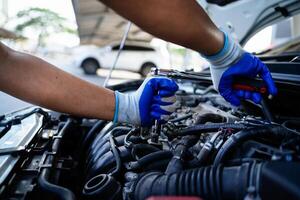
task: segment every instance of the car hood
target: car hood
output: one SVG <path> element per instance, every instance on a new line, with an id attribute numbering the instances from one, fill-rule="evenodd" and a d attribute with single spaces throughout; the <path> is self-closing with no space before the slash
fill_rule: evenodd
<path id="1" fill-rule="evenodd" d="M 241 0 L 230 3 L 225 6 L 219 6 L 215 4 L 207 3 L 208 1 L 198 0 L 198 3 L 205 9 L 208 14 L 218 27 L 225 31 L 229 33 L 243 45 L 253 35 L 257 32 L 265 27 L 283 19 L 291 16 L 295 15 L 300 12 L 300 0 Z"/>

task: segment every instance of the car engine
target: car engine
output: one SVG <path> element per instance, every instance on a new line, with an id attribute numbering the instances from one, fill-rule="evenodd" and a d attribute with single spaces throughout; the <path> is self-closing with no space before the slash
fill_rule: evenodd
<path id="1" fill-rule="evenodd" d="M 1 117 L 0 126 L 1 135 L 0 142 L 0 199 L 89 199 L 116 200 L 120 199 L 133 200 L 142 200 L 155 196 L 198 197 L 206 199 L 300 199 L 300 117 L 296 107 L 292 103 L 283 105 L 280 95 L 274 100 L 266 99 L 275 121 L 267 120 L 260 106 L 246 101 L 241 108 L 233 108 L 216 92 L 204 75 L 200 78 L 187 73 L 176 73 L 172 76 L 178 81 L 180 88 L 176 95 L 180 106 L 167 123 L 147 128 L 136 127 L 130 124 L 117 124 L 107 121 L 75 117 L 38 108 L 30 108 Z M 139 87 L 141 80 L 115 86 L 113 89 L 123 92 L 129 92 Z M 291 93 L 279 83 L 282 96 Z M 294 102 L 299 102 L 295 91 Z"/>

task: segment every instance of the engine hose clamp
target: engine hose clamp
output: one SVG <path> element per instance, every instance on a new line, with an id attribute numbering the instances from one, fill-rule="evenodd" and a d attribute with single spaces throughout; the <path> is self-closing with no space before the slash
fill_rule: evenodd
<path id="1" fill-rule="evenodd" d="M 245 200 L 261 200 L 260 195 L 259 197 L 259 192 L 260 174 L 262 166 L 262 163 L 258 163 L 255 161 L 251 164 L 250 171 L 249 185 L 247 189 L 247 193 L 244 199 Z"/>

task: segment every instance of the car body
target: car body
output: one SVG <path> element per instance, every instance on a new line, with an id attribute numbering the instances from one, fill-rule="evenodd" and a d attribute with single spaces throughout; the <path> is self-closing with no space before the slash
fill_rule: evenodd
<path id="1" fill-rule="evenodd" d="M 198 2 L 206 11 L 217 26 L 228 33 L 234 38 L 239 41 L 242 46 L 256 33 L 266 27 L 287 18 L 288 17 L 296 15 L 300 12 L 299 6 L 300 2 L 296 0 L 236 0 L 212 0 L 204 1 L 198 0 Z M 216 4 L 212 4 L 208 2 L 216 2 L 222 6 Z"/>
<path id="2" fill-rule="evenodd" d="M 152 67 L 166 67 L 168 64 L 166 55 L 165 57 L 160 49 L 153 47 L 149 44 L 140 42 L 127 42 L 124 46 L 115 67 L 115 69 L 131 71 L 141 73 L 141 75 L 146 76 Z M 73 65 L 81 67 L 85 73 L 90 74 L 95 74 L 98 68 L 109 69 L 113 66 L 119 50 L 121 44 L 113 44 L 100 48 L 93 46 L 86 46 L 78 47 L 73 50 Z"/>
<path id="3" fill-rule="evenodd" d="M 261 57 L 268 57 L 275 56 L 273 57 L 280 56 L 297 56 L 300 50 L 300 37 L 296 37 L 296 38 L 291 39 L 288 41 L 280 44 L 271 48 L 266 49 L 261 52 L 257 52 L 256 55 L 258 55 Z"/>

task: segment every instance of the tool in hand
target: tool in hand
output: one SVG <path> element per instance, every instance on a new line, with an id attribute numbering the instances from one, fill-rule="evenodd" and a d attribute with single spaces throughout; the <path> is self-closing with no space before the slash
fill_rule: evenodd
<path id="1" fill-rule="evenodd" d="M 151 137 L 150 142 L 153 144 L 158 144 L 158 140 L 161 130 L 161 126 L 160 121 L 156 119 L 154 123 L 154 126 L 151 133 Z M 151 74 L 155 76 L 157 76 L 159 73 L 159 69 L 157 68 L 152 68 L 151 70 Z M 157 90 L 156 95 L 158 95 L 158 91 Z"/>
<path id="2" fill-rule="evenodd" d="M 248 77 L 242 77 L 244 78 L 239 78 L 235 79 L 233 86 L 233 89 L 238 90 L 242 90 L 252 92 L 257 92 L 261 94 L 262 94 L 262 98 L 260 104 L 265 117 L 269 122 L 273 122 L 273 117 L 264 99 L 264 96 L 266 96 L 268 91 L 266 86 L 264 82 L 260 80 L 256 79 L 246 78 Z M 270 95 L 267 97 L 270 99 L 273 97 Z"/>

